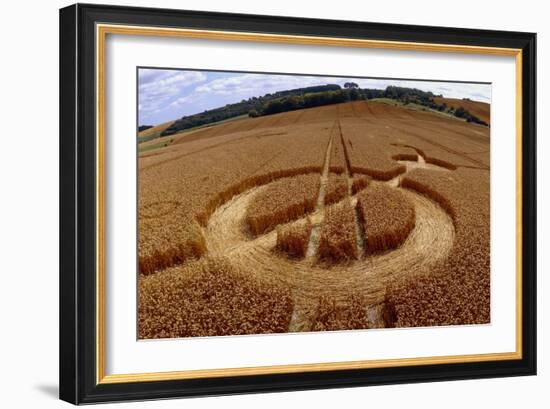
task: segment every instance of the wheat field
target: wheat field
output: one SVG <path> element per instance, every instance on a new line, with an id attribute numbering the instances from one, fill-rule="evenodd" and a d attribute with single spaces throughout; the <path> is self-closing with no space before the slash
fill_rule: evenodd
<path id="1" fill-rule="evenodd" d="M 373 101 L 356 101 L 233 121 L 173 136 L 171 145 L 139 153 L 138 248 L 139 287 L 138 330 L 140 338 L 165 338 L 444 325 L 480 324 L 490 322 L 490 141 L 489 128 L 446 116 Z M 160 130 L 151 128 L 144 136 Z"/>

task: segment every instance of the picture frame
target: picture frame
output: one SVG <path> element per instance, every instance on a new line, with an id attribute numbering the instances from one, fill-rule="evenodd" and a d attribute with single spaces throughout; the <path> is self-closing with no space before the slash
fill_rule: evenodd
<path id="1" fill-rule="evenodd" d="M 206 12 L 76 4 L 60 10 L 60 399 L 75 404 L 117 401 L 301 390 L 528 375 L 536 375 L 536 35 L 532 33 L 465 29 Z M 105 49 L 106 37 L 117 35 L 142 38 L 197 39 L 251 43 L 260 50 L 264 44 L 340 47 L 386 51 L 440 53 L 513 57 L 515 62 L 516 158 L 515 168 L 516 224 L 515 350 L 511 352 L 299 364 L 273 365 L 249 367 L 113 374 L 106 373 L 106 295 L 108 283 L 105 270 L 107 173 L 106 168 L 106 116 Z"/>

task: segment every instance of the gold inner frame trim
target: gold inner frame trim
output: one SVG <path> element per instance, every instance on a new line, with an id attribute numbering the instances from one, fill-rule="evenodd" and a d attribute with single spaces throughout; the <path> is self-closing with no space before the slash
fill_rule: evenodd
<path id="1" fill-rule="evenodd" d="M 96 384 L 107 384 L 221 377 L 257 375 L 376 368 L 398 367 L 420 365 L 517 360 L 522 358 L 522 142 L 522 49 L 391 41 L 311 36 L 300 36 L 259 33 L 171 28 L 106 24 L 96 24 L 96 31 L 96 138 L 97 160 L 96 158 L 97 226 L 96 260 L 97 264 L 96 279 Z M 105 211 L 104 207 L 105 183 L 105 43 L 107 34 L 236 41 L 364 48 L 409 51 L 460 53 L 505 56 L 514 56 L 516 67 L 516 348 L 513 352 L 374 360 L 249 367 L 124 374 L 105 375 L 105 272 L 104 259 L 105 237 Z"/>

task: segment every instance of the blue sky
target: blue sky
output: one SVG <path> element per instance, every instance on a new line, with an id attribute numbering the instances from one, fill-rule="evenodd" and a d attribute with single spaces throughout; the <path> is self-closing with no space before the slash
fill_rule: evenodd
<path id="1" fill-rule="evenodd" d="M 458 83 L 381 79 L 371 79 L 347 77 L 328 77 L 293 75 L 237 73 L 182 70 L 149 69 L 138 69 L 138 99 L 139 125 L 155 125 L 182 117 L 243 100 L 255 96 L 260 96 L 278 91 L 315 85 L 338 84 L 342 86 L 345 82 L 354 81 L 362 88 L 371 88 L 384 89 L 389 85 L 412 87 L 454 98 L 468 98 L 491 103 L 491 86 L 484 84 Z"/>

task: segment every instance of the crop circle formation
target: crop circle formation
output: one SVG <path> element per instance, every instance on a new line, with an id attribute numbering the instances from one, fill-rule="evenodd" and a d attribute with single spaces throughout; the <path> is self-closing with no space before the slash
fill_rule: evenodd
<path id="1" fill-rule="evenodd" d="M 139 278 L 139 338 L 154 338 L 353 329 L 481 323 L 490 322 L 489 160 L 488 141 L 482 128 L 428 114 L 379 103 L 361 101 L 243 120 L 198 131 L 187 141 L 175 138 L 174 146 L 140 157 Z"/>

